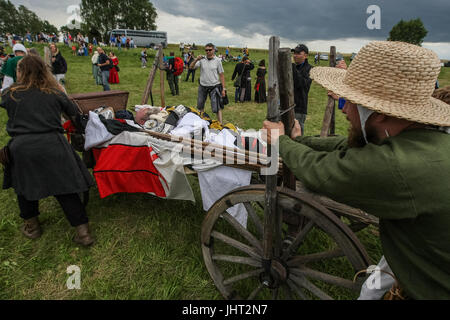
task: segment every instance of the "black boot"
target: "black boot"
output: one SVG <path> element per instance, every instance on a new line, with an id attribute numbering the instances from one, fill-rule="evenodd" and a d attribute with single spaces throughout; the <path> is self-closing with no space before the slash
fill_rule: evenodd
<path id="1" fill-rule="evenodd" d="M 94 238 L 90 235 L 89 228 L 89 224 L 88 223 L 84 224 L 83 224 L 76 227 L 76 234 L 74 238 L 73 237 L 73 241 L 84 246 L 89 246 L 93 244 L 94 242 Z"/>
<path id="2" fill-rule="evenodd" d="M 21 232 L 28 238 L 30 239 L 34 239 L 39 238 L 42 234 L 42 232 L 38 218 L 39 217 L 32 217 L 34 218 L 24 220 L 24 224 L 21 228 Z"/>

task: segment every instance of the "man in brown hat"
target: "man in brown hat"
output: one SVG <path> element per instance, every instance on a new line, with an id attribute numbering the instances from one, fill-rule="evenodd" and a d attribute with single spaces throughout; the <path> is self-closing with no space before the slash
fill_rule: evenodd
<path id="1" fill-rule="evenodd" d="M 405 296 L 414 299 L 450 299 L 450 135 L 445 132 L 450 125 L 450 105 L 431 97 L 440 69 L 440 61 L 436 54 L 430 50 L 401 42 L 375 41 L 363 47 L 347 70 L 334 68 L 318 67 L 311 70 L 311 78 L 330 91 L 347 100 L 343 110 L 351 126 L 348 138 L 340 137 L 319 138 L 303 137 L 297 121 L 291 137 L 284 135 L 283 123 L 264 122 L 264 128 L 268 129 L 268 141 L 273 144 L 279 139 L 279 150 L 284 162 L 311 191 L 323 194 L 335 200 L 361 209 L 380 218 L 380 234 L 384 255 L 379 266 L 386 271 L 392 270 Z M 380 299 L 394 280 L 390 280 L 379 288 L 363 285 L 360 299 Z"/>

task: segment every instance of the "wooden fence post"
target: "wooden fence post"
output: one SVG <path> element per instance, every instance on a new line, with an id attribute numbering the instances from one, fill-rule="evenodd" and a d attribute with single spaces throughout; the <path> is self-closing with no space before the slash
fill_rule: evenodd
<path id="1" fill-rule="evenodd" d="M 290 110 L 283 114 L 281 119 L 284 125 L 286 135 L 290 136 L 292 130 L 294 125 L 295 116 L 294 109 L 290 109 L 290 108 L 294 106 L 294 91 L 292 67 L 291 52 L 289 48 L 284 48 L 279 50 L 278 57 L 278 80 L 280 96 L 280 113 L 289 109 Z M 296 184 L 295 177 L 291 171 L 285 166 L 283 166 L 283 186 L 295 190 Z"/>
<path id="2" fill-rule="evenodd" d="M 328 100 L 327 107 L 326 106 L 323 122 L 323 124 L 320 136 L 323 137 L 327 137 L 330 131 L 330 128 L 332 128 L 332 134 L 334 134 L 334 119 L 335 105 L 335 101 L 332 97 L 328 96 Z M 335 67 L 336 65 L 336 48 L 333 46 L 330 47 L 330 52 L 329 61 L 330 67 Z"/>
<path id="3" fill-rule="evenodd" d="M 52 69 L 52 54 L 50 48 L 47 46 L 45 46 L 44 49 L 44 61 L 47 66 L 51 71 Z"/>
<path id="4" fill-rule="evenodd" d="M 329 66 L 332 67 L 336 67 L 336 48 L 335 46 L 331 46 L 330 49 L 330 53 Z M 335 102 L 333 98 L 332 116 L 331 118 L 330 129 L 330 133 L 332 136 L 335 132 L 335 113 L 336 109 L 335 106 Z"/>
<path id="5" fill-rule="evenodd" d="M 144 105 L 148 103 L 149 96 L 152 94 L 152 88 L 157 69 L 159 65 L 160 60 L 159 58 L 162 53 L 162 51 L 160 47 L 158 51 L 156 54 L 152 68 L 150 72 L 146 87 L 140 104 Z M 152 98 L 152 104 L 154 103 Z"/>
<path id="6" fill-rule="evenodd" d="M 263 244 L 263 266 L 265 270 L 265 278 L 262 282 L 267 286 L 270 282 L 270 265 L 273 253 L 272 251 L 273 245 L 273 227 L 277 213 L 277 174 L 264 176 L 266 180 L 265 197 L 265 204 Z M 279 117 L 278 98 L 278 78 L 277 74 L 278 70 L 278 52 L 280 44 L 279 37 L 271 36 L 269 43 L 269 69 L 267 107 L 267 119 L 270 121 L 277 122 Z M 268 146 L 268 155 L 273 159 L 272 152 L 278 152 L 278 150 L 273 150 L 269 144 Z"/>

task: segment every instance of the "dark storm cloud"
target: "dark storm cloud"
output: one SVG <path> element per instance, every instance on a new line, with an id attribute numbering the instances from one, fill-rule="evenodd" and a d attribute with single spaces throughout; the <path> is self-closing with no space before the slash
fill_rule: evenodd
<path id="1" fill-rule="evenodd" d="M 239 34 L 250 36 L 254 33 L 271 34 L 294 40 L 304 41 L 348 38 L 386 39 L 392 27 L 402 19 L 407 20 L 421 18 L 428 32 L 425 42 L 450 42 L 449 24 L 450 0 L 431 0 L 427 1 L 409 0 L 311 0 L 307 1 L 299 0 L 282 0 L 278 1 L 266 0 L 249 1 L 235 0 L 218 1 L 214 0 L 152 0 L 155 6 L 171 14 L 198 18 L 226 27 Z M 381 30 L 369 30 L 365 24 L 369 16 L 366 12 L 369 5 L 378 5 L 381 9 Z"/>

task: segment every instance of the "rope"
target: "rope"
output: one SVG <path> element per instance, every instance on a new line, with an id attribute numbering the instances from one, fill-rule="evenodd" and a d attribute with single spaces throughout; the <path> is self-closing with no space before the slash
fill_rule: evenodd
<path id="1" fill-rule="evenodd" d="M 389 292 L 384 295 L 384 300 L 396 300 L 396 298 L 402 300 L 406 300 L 406 299 L 402 294 L 402 289 L 401 289 L 397 279 L 392 273 L 381 269 L 377 271 L 390 275 L 395 281 L 395 284 L 390 288 Z M 356 278 L 362 273 L 371 274 L 375 271 L 375 267 L 371 268 L 371 267 L 368 268 L 360 271 L 355 274 L 353 281 L 354 284 L 356 282 Z"/>

